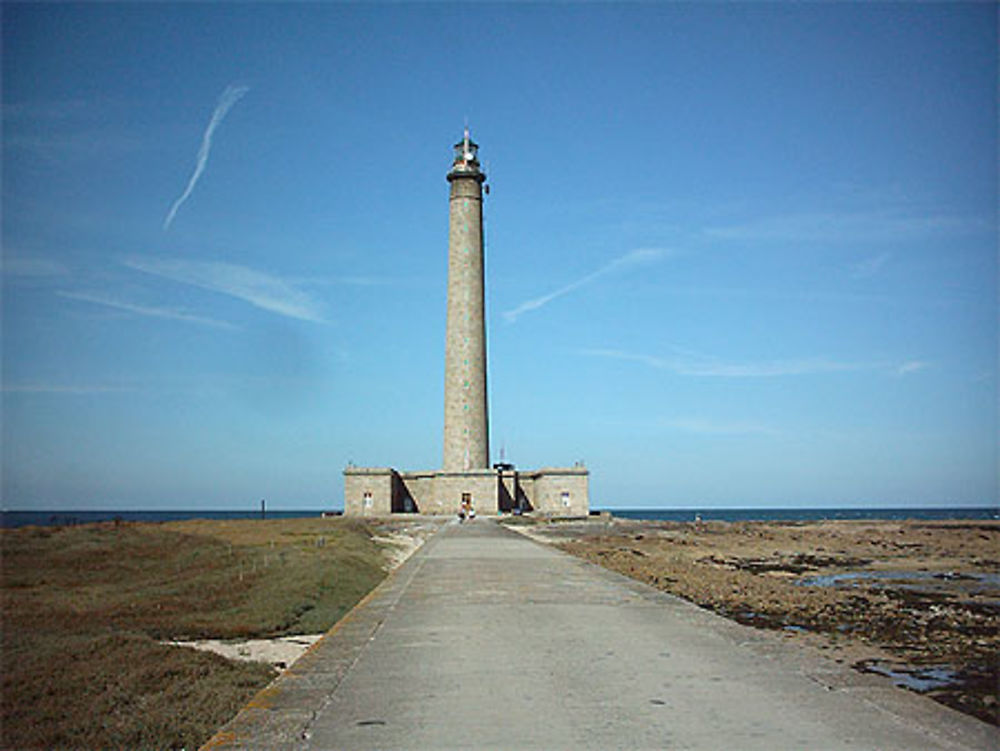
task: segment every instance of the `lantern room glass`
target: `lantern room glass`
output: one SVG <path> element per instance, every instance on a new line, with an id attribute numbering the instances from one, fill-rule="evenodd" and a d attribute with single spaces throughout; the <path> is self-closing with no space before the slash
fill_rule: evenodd
<path id="1" fill-rule="evenodd" d="M 474 143 L 471 139 L 465 139 L 454 145 L 455 157 L 456 161 L 476 161 L 477 157 L 478 145 Z"/>

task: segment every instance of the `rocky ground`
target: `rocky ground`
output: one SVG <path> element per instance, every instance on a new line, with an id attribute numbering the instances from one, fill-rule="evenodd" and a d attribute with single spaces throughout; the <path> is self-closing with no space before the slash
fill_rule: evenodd
<path id="1" fill-rule="evenodd" d="M 1000 674 L 1000 525 L 994 521 L 954 522 L 863 522 L 841 521 L 797 523 L 680 523 L 605 519 L 601 521 L 547 523 L 526 519 L 513 522 L 520 530 L 574 554 L 643 581 L 751 626 L 781 630 L 791 639 L 802 641 L 857 669 L 887 675 L 899 685 L 926 693 L 944 704 L 1000 725 L 997 699 Z"/>

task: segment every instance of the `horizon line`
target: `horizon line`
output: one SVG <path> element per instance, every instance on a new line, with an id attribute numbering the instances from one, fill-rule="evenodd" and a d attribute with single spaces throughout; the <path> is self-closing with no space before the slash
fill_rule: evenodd
<path id="1" fill-rule="evenodd" d="M 627 511 L 650 510 L 699 511 L 714 510 L 722 511 L 739 510 L 828 510 L 897 509 L 901 510 L 920 509 L 1000 509 L 1000 504 L 988 502 L 982 503 L 971 503 L 963 502 L 956 505 L 934 505 L 930 504 L 902 505 L 897 503 L 865 505 L 849 504 L 844 505 L 810 504 L 793 506 L 783 505 L 729 505 L 606 506 L 592 506 L 590 511 Z M 244 506 L 242 507 L 216 508 L 90 508 L 53 509 L 2 508 L 0 513 L 108 513 L 117 512 L 166 513 L 200 513 L 237 512 L 260 513 L 260 506 Z M 342 506 L 332 506 L 291 508 L 287 507 L 267 508 L 266 512 L 318 512 L 342 510 Z M 417 512 L 412 514 L 394 514 L 392 518 L 403 518 L 422 515 Z"/>

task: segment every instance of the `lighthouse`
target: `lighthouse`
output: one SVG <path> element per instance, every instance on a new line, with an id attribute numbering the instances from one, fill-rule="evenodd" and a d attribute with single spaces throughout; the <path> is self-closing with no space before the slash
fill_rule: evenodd
<path id="1" fill-rule="evenodd" d="M 443 471 L 458 472 L 489 468 L 489 453 L 484 265 L 483 187 L 486 177 L 478 162 L 478 149 L 466 128 L 463 139 L 454 145 L 454 161 L 446 177 L 450 185 L 449 208 L 447 309 L 445 360 L 443 455 Z"/>
<path id="2" fill-rule="evenodd" d="M 483 194 L 486 177 L 478 158 L 478 148 L 466 128 L 462 139 L 454 145 L 453 161 L 446 177 L 449 184 L 449 219 L 443 439 L 443 461 L 440 470 L 401 471 L 389 466 L 348 464 L 344 471 L 344 513 L 351 516 L 377 516 L 411 513 L 450 515 L 462 510 L 475 509 L 482 516 L 516 512 L 568 517 L 587 517 L 589 509 L 589 472 L 581 460 L 570 466 L 548 466 L 525 470 L 505 461 L 490 467 L 484 265 Z M 532 415 L 514 415 L 515 419 L 532 420 Z"/>

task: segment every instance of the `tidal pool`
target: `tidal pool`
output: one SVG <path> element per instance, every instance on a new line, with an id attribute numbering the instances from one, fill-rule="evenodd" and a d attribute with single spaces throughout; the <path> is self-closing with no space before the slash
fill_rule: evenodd
<path id="1" fill-rule="evenodd" d="M 922 693 L 937 689 L 945 688 L 956 685 L 960 682 L 955 670 L 949 666 L 908 666 L 874 660 L 861 663 L 856 667 L 862 671 L 882 675 L 890 678 L 896 686 L 903 687 Z"/>
<path id="2" fill-rule="evenodd" d="M 802 586 L 835 586 L 863 581 L 872 583 L 877 586 L 910 586 L 947 583 L 961 583 L 966 591 L 977 592 L 1000 588 L 1000 574 L 992 573 L 983 573 L 912 571 L 855 571 L 839 573 L 801 577 L 793 583 Z"/>

